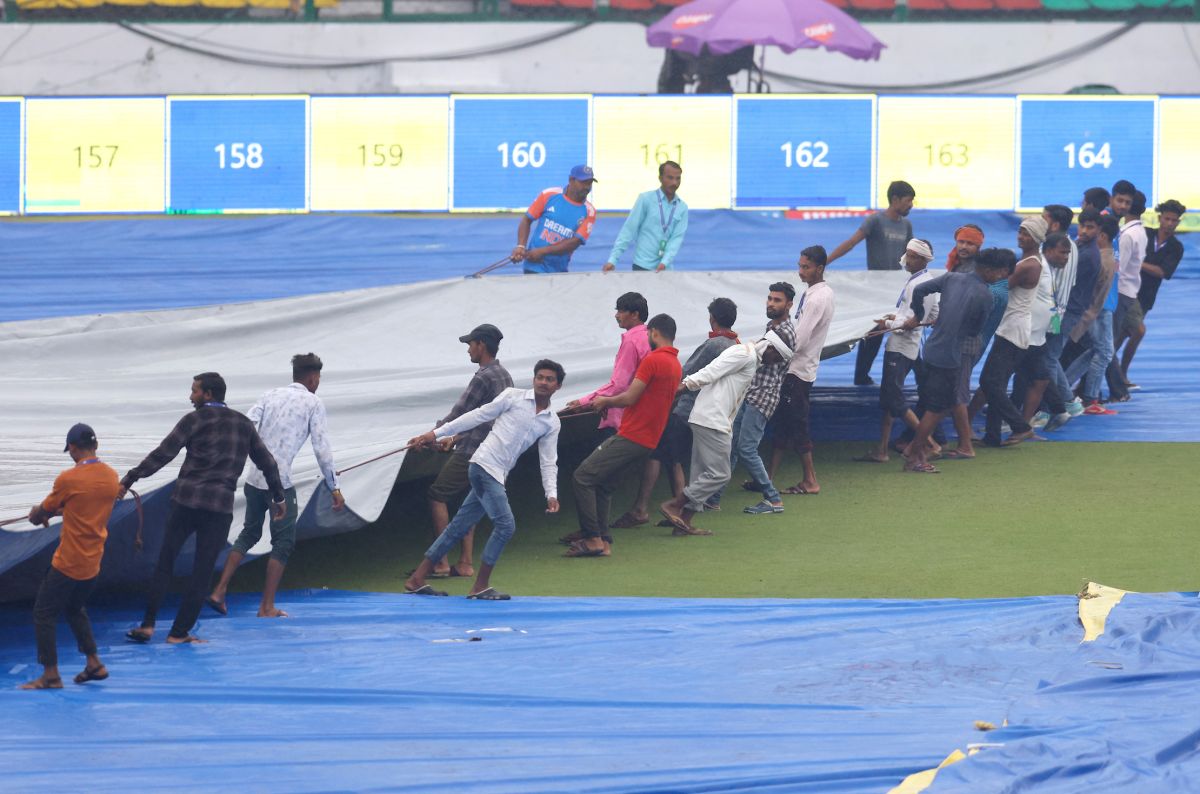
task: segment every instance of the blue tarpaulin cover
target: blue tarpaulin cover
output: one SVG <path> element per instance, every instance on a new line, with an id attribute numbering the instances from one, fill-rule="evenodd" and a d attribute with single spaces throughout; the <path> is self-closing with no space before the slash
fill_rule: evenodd
<path id="1" fill-rule="evenodd" d="M 941 771 L 930 792 L 1193 792 L 1200 773 L 1195 682 L 1200 672 L 1200 603 L 1193 594 L 1127 595 L 1108 617 L 1106 634 L 1085 644 L 1073 596 L 986 600 L 838 601 L 531 598 L 488 604 L 453 598 L 320 591 L 283 594 L 279 603 L 294 616 L 286 620 L 256 619 L 256 596 L 232 597 L 230 618 L 204 618 L 198 632 L 209 644 L 181 646 L 124 644 L 121 634 L 140 614 L 134 605 L 93 608 L 93 620 L 109 680 L 50 692 L 19 692 L 13 686 L 37 675 L 28 611 L 0 608 L 0 761 L 4 791 L 122 791 L 173 790 L 580 792 L 886 792 L 911 773 L 933 767 L 954 750 L 985 743 L 981 752 Z M 61 626 L 60 651 L 64 676 L 83 664 Z M 975 729 L 976 720 L 1009 726 L 985 733 Z"/>

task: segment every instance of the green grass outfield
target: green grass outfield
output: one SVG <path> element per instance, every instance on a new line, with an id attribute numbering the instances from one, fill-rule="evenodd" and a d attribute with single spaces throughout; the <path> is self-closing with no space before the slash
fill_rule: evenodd
<path id="1" fill-rule="evenodd" d="M 1006 450 L 982 449 L 976 461 L 938 461 L 942 475 L 902 473 L 898 457 L 884 466 L 850 462 L 867 443 L 822 443 L 815 452 L 821 495 L 785 497 L 786 514 L 749 517 L 740 511 L 758 497 L 735 487 L 744 477 L 738 470 L 721 512 L 698 516 L 695 523 L 716 533 L 711 537 L 674 538 L 668 530 L 651 526 L 616 531 L 612 558 L 565 559 L 556 538 L 576 528 L 569 474 L 559 474 L 563 509 L 558 516 L 546 516 L 535 469 L 526 457 L 509 481 L 518 527 L 493 576 L 493 585 L 515 595 L 800 598 L 973 598 L 1075 593 L 1088 579 L 1136 591 L 1189 591 L 1200 586 L 1196 547 L 1200 525 L 1199 443 L 1030 443 Z M 285 574 L 283 589 L 327 588 L 396 592 L 432 537 L 424 496 L 425 482 L 398 486 L 379 521 L 362 531 L 300 543 Z M 234 581 L 234 589 L 261 590 L 264 563 L 260 560 L 243 567 Z M 614 500 L 614 518 L 628 506 L 634 485 L 631 475 Z M 469 580 L 453 579 L 434 582 L 453 594 L 466 594 Z M 779 485 L 798 480 L 798 460 L 786 460 Z M 653 506 L 668 495 L 662 481 Z M 487 535 L 476 542 L 476 563 Z"/>

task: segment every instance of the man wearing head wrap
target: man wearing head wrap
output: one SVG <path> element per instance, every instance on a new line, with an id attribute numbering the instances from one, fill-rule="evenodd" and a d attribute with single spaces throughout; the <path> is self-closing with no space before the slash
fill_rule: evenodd
<path id="1" fill-rule="evenodd" d="M 1031 341 L 1032 319 L 1031 312 L 1042 270 L 1039 252 L 1046 237 L 1047 223 L 1040 215 L 1023 220 L 1018 231 L 1017 239 L 1022 255 L 1008 280 L 1009 294 L 1006 310 L 995 333 L 995 339 L 979 379 L 989 407 L 984 443 L 990 446 L 1014 445 L 1033 437 L 1033 430 L 1010 398 L 1008 384 Z M 1008 440 L 1001 442 L 1001 421 L 1008 422 L 1012 432 Z"/>
<path id="2" fill-rule="evenodd" d="M 967 224 L 958 228 L 955 233 L 955 246 L 950 252 L 947 259 L 946 269 L 951 272 L 969 273 L 974 272 L 975 265 L 974 260 L 984 241 L 983 231 L 977 226 L 973 224 Z"/>
<path id="3" fill-rule="evenodd" d="M 921 344 L 921 330 L 905 330 L 904 326 L 913 313 L 911 306 L 913 292 L 916 287 L 934 277 L 927 267 L 933 258 L 932 248 L 928 241 L 916 238 L 908 242 L 901 264 L 910 275 L 896 303 L 896 311 L 876 321 L 876 334 L 890 333 L 885 349 L 879 404 L 882 412 L 880 441 L 875 449 L 853 459 L 859 462 L 883 463 L 888 461 L 888 447 L 894 420 L 901 419 L 914 433 L 919 423 L 919 415 L 908 406 L 903 389 L 908 373 L 916 366 Z M 938 310 L 938 294 L 934 293 L 925 302 L 925 325 L 931 325 L 936 321 Z M 932 450 L 936 454 L 939 446 L 931 441 Z"/>

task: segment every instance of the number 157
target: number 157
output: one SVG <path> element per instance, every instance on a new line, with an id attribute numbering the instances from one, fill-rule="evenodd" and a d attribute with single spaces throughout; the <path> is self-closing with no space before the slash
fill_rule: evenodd
<path id="1" fill-rule="evenodd" d="M 91 145 L 85 148 L 81 146 L 73 148 L 77 158 L 77 167 L 96 169 L 104 167 L 112 167 L 119 149 L 118 145 Z"/>

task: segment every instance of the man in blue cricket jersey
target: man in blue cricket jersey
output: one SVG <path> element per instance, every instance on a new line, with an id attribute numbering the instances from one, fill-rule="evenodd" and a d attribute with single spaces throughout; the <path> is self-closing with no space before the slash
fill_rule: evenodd
<path id="1" fill-rule="evenodd" d="M 512 262 L 524 262 L 524 273 L 552 273 L 567 272 L 571 254 L 589 238 L 596 219 L 595 209 L 587 199 L 595 179 L 592 167 L 578 164 L 571 170 L 566 188 L 547 188 L 536 198 L 520 221 L 517 237 L 517 244 L 511 255 Z"/>

